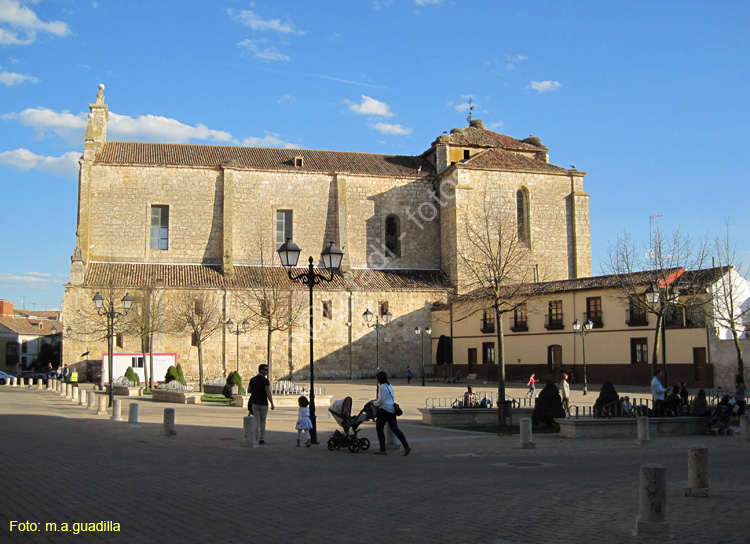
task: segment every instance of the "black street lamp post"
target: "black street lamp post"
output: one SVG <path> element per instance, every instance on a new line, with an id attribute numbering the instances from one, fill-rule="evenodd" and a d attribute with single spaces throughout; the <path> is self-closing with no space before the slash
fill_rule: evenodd
<path id="1" fill-rule="evenodd" d="M 593 329 L 593 323 L 589 318 L 583 327 L 577 318 L 573 324 L 574 332 L 580 335 L 582 339 L 583 368 L 583 377 L 584 381 L 583 388 L 583 395 L 587 395 L 587 377 L 586 362 L 585 339 L 586 335 Z"/>
<path id="2" fill-rule="evenodd" d="M 430 337 L 432 331 L 430 326 L 428 326 L 424 329 L 420 329 L 418 325 L 414 330 L 414 331 L 417 336 L 421 336 L 421 385 L 425 387 L 425 377 L 424 354 L 424 336 Z"/>
<path id="3" fill-rule="evenodd" d="M 247 332 L 248 332 L 250 325 L 247 319 L 244 320 L 241 325 L 235 325 L 231 318 L 226 323 L 230 333 L 236 335 L 236 371 L 239 375 L 239 336 Z"/>
<path id="4" fill-rule="evenodd" d="M 105 316 L 107 320 L 108 361 L 108 376 L 110 385 L 109 390 L 109 407 L 113 406 L 113 360 L 114 326 L 115 322 L 118 318 L 126 316 L 131 307 L 133 300 L 128 293 L 121 299 L 123 311 L 119 313 L 115 308 L 113 301 L 109 301 L 105 305 L 105 299 L 98 291 L 93 299 L 97 313 L 101 316 Z"/>
<path id="5" fill-rule="evenodd" d="M 363 319 L 368 328 L 375 328 L 376 332 L 376 373 L 379 372 L 379 329 L 388 325 L 392 319 L 392 315 L 390 311 L 386 311 L 383 315 L 383 323 L 380 322 L 380 316 L 372 313 L 368 308 L 363 314 Z M 375 319 L 375 324 L 371 324 L 374 315 Z"/>
<path id="6" fill-rule="evenodd" d="M 301 250 L 289 237 L 286 242 L 280 246 L 277 252 L 281 261 L 282 266 L 286 269 L 288 277 L 293 281 L 300 280 L 309 287 L 309 355 L 310 377 L 310 418 L 312 423 L 311 436 L 311 443 L 318 444 L 315 408 L 314 361 L 314 344 L 313 323 L 314 319 L 313 306 L 313 292 L 314 286 L 324 281 L 329 283 L 333 280 L 335 272 L 340 268 L 344 253 L 331 241 L 321 254 L 325 270 L 329 272 L 329 276 L 314 273 L 313 256 L 309 256 L 308 271 L 295 275 L 291 271 L 297 265 Z"/>

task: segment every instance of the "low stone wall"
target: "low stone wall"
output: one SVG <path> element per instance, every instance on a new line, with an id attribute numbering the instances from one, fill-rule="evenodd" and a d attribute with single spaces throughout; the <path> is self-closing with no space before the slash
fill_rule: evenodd
<path id="1" fill-rule="evenodd" d="M 496 408 L 418 408 L 421 414 L 423 424 L 441 427 L 472 426 L 490 426 L 497 425 L 498 419 L 498 413 Z M 531 408 L 516 409 L 511 411 L 511 424 L 518 424 L 521 418 L 530 417 L 533 412 Z"/>
<path id="2" fill-rule="evenodd" d="M 210 394 L 222 394 L 223 392 L 223 385 L 216 385 L 204 384 L 203 388 L 205 393 Z"/>
<path id="3" fill-rule="evenodd" d="M 274 395 L 273 399 L 275 407 L 282 408 L 294 408 L 298 407 L 298 396 L 286 396 Z M 250 395 L 233 395 L 232 398 L 236 407 L 248 408 Z M 332 395 L 316 395 L 315 400 L 316 408 L 330 406 L 332 398 Z"/>
<path id="4" fill-rule="evenodd" d="M 134 387 L 118 385 L 114 385 L 113 390 L 113 394 L 117 396 L 127 396 L 129 397 L 136 396 L 138 397 L 143 396 L 144 387 L 138 386 Z M 107 392 L 110 386 L 106 386 Z"/>
<path id="5" fill-rule="evenodd" d="M 567 438 L 637 438 L 637 420 L 633 418 L 617 418 L 609 419 L 587 418 L 571 419 L 554 419 L 560 426 L 560 437 Z M 649 433 L 651 437 L 679 436 L 704 434 L 704 417 L 650 417 L 649 422 Z"/>
<path id="6" fill-rule="evenodd" d="M 186 404 L 201 404 L 201 398 L 203 393 L 197 392 L 190 392 L 175 390 L 162 390 L 156 389 L 152 391 L 153 395 L 152 398 L 156 401 Z"/>

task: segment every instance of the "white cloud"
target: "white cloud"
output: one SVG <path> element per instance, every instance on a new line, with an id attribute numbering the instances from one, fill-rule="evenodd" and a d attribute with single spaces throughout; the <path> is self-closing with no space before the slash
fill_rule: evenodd
<path id="1" fill-rule="evenodd" d="M 300 148 L 300 146 L 292 143 L 284 142 L 279 136 L 279 134 L 266 131 L 264 138 L 252 137 L 245 138 L 242 142 L 242 146 L 263 147 L 268 147 L 292 149 Z"/>
<path id="2" fill-rule="evenodd" d="M 227 9 L 227 14 L 234 19 L 255 31 L 265 31 L 269 30 L 283 34 L 291 33 L 301 35 L 305 32 L 296 30 L 291 23 L 281 23 L 280 19 L 264 20 L 254 12 L 250 10 L 246 10 L 236 11 L 232 9 Z"/>
<path id="3" fill-rule="evenodd" d="M 68 152 L 59 157 L 51 157 L 38 155 L 26 149 L 17 149 L 13 151 L 0 152 L 0 164 L 24 171 L 35 170 L 42 172 L 49 173 L 65 177 L 76 178 L 78 171 L 78 161 L 81 155 L 81 152 Z"/>
<path id="4" fill-rule="evenodd" d="M 29 277 L 30 276 L 43 277 L 49 277 L 53 276 L 49 273 L 37 272 L 35 272 L 31 271 L 33 272 L 28 272 Z"/>
<path id="5" fill-rule="evenodd" d="M 280 104 L 290 103 L 294 103 L 298 100 L 294 96 L 289 94 L 286 94 L 276 100 L 279 105 Z"/>
<path id="6" fill-rule="evenodd" d="M 414 3 L 420 6 L 436 5 L 440 5 L 442 4 L 442 0 L 414 0 Z"/>
<path id="7" fill-rule="evenodd" d="M 0 84 L 3 84 L 9 87 L 18 84 L 26 82 L 34 83 L 39 82 L 39 79 L 35 77 L 23 74 L 18 73 L 8 72 L 1 68 L 0 69 Z"/>
<path id="8" fill-rule="evenodd" d="M 523 61 L 528 59 L 528 57 L 522 55 L 514 54 L 505 54 L 505 58 L 510 62 L 518 62 Z"/>
<path id="9" fill-rule="evenodd" d="M 291 59 L 288 55 L 278 52 L 275 46 L 267 45 L 268 41 L 266 40 L 253 40 L 247 39 L 237 43 L 237 46 L 242 47 L 253 53 L 253 58 L 266 62 L 281 61 L 290 61 Z"/>
<path id="10" fill-rule="evenodd" d="M 501 122 L 495 122 L 490 124 L 489 123 L 489 128 L 494 130 L 495 129 L 499 129 L 503 127 L 505 123 Z"/>
<path id="11" fill-rule="evenodd" d="M 412 133 L 412 129 L 403 126 L 399 124 L 381 123 L 377 123 L 370 126 L 380 132 L 384 134 L 393 135 L 409 135 Z"/>
<path id="12" fill-rule="evenodd" d="M 540 93 L 555 91 L 561 87 L 561 83 L 557 81 L 546 80 L 541 82 L 533 81 L 530 83 L 530 87 Z"/>
<path id="13" fill-rule="evenodd" d="M 29 108 L 19 113 L 12 113 L 1 115 L 0 119 L 16 120 L 23 125 L 34 129 L 36 138 L 41 139 L 52 133 L 69 143 L 81 143 L 87 123 L 87 115 L 83 113 L 75 115 L 65 111 L 59 113 L 47 108 L 38 107 L 36 108 Z"/>
<path id="14" fill-rule="evenodd" d="M 347 100 L 346 102 L 348 103 L 351 110 L 358 114 L 365 115 L 371 115 L 391 118 L 395 115 L 390 111 L 390 107 L 385 103 L 364 95 L 360 95 L 362 100 L 360 104 L 354 103 Z"/>
<path id="15" fill-rule="evenodd" d="M 455 104 L 452 102 L 448 102 L 448 106 L 453 106 L 454 110 L 460 113 L 463 112 L 468 112 L 470 108 L 472 105 L 476 109 L 480 109 L 480 105 L 472 99 L 474 98 L 469 95 L 465 95 L 461 98 L 467 99 L 472 98 L 471 106 L 470 105 L 468 101 L 464 103 Z"/>
<path id="16" fill-rule="evenodd" d="M 108 140 L 139 140 L 156 141 L 166 143 L 189 143 L 193 140 L 208 140 L 223 143 L 233 143 L 237 141 L 230 134 L 224 131 L 213 130 L 201 124 L 194 126 L 184 124 L 174 119 L 151 115 L 144 115 L 136 118 L 110 113 L 108 128 Z"/>
<path id="17" fill-rule="evenodd" d="M 151 115 L 145 115 L 135 118 L 110 112 L 108 126 L 108 140 L 142 140 L 170 143 L 188 143 L 194 140 L 207 140 L 224 143 L 236 143 L 235 139 L 227 132 L 210 129 L 201 124 L 194 126 L 184 124 L 174 119 Z M 28 108 L 20 113 L 3 114 L 0 119 L 16 120 L 23 125 L 34 129 L 36 138 L 41 139 L 53 134 L 68 143 L 76 145 L 82 144 L 88 118 L 86 113 L 74 114 L 66 111 L 58 112 L 45 108 Z"/>
<path id="18" fill-rule="evenodd" d="M 25 275 L 16 275 L 5 273 L 0 273 L 0 288 L 8 289 L 17 288 L 44 289 L 48 289 L 60 287 L 61 283 L 60 279 L 49 279 L 45 277 L 40 277 L 39 273 L 31 272 Z"/>
<path id="19" fill-rule="evenodd" d="M 19 0 L 0 0 L 0 45 L 28 45 L 34 43 L 37 38 L 37 33 L 46 33 L 61 37 L 69 35 L 71 31 L 65 22 L 58 21 L 44 22 L 39 19 L 34 11 L 26 6 L 21 6 Z"/>

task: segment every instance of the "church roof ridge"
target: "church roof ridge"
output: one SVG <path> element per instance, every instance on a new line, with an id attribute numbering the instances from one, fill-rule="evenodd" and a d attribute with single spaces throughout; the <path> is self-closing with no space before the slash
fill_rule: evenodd
<path id="1" fill-rule="evenodd" d="M 105 144 L 102 152 L 97 155 L 95 160 L 96 164 L 125 164 L 217 167 L 224 164 L 239 168 L 254 168 L 268 170 L 335 172 L 397 176 L 422 177 L 434 174 L 434 168 L 423 156 L 396 155 L 343 151 L 314 150 L 295 148 L 270 148 L 201 144 L 178 144 L 112 141 Z M 300 156 L 304 159 L 301 165 L 293 160 Z"/>

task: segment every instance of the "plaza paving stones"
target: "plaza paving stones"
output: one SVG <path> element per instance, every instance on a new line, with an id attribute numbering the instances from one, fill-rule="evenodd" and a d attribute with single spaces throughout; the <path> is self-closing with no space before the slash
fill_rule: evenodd
<path id="1" fill-rule="evenodd" d="M 47 391 L 0 386 L 0 542 L 37 543 L 379 543 L 523 544 L 528 543 L 749 543 L 750 447 L 736 436 L 660 438 L 645 446 L 636 446 L 632 439 L 564 440 L 553 434 L 534 434 L 535 450 L 518 449 L 519 437 L 422 426 L 418 410 L 426 397 L 458 397 L 466 386 L 430 383 L 425 387 L 396 380 L 393 386 L 406 415 L 398 420 L 414 451 L 406 458 L 394 451 L 383 457 L 366 452 L 328 451 L 324 441 L 338 427 L 325 408 L 318 408 L 319 446 L 295 448 L 295 408 L 270 411 L 265 447 L 241 447 L 243 408 L 208 405 L 176 405 L 176 437 L 161 436 L 164 404 L 144 399 L 123 399 L 123 414 L 130 402 L 139 402 L 141 428 L 100 416 Z M 639 465 L 646 463 L 664 464 L 667 476 L 667 514 L 672 538 L 652 539 L 634 536 L 638 507 Z M 688 447 L 698 444 L 708 445 L 711 498 L 686 498 Z M 376 393 L 373 382 L 321 382 L 334 399 L 352 395 L 356 411 Z M 592 386 L 587 398 L 574 391 L 574 404 L 594 403 L 599 388 Z M 364 423 L 361 434 L 377 444 L 373 422 Z M 74 524 L 99 523 L 98 530 L 73 533 Z M 37 531 L 19 532 L 18 522 L 39 523 Z M 522 396 L 526 388 L 517 386 L 509 394 Z M 632 396 L 648 389 L 621 391 Z M 474 384 L 481 392 L 493 385 Z"/>

